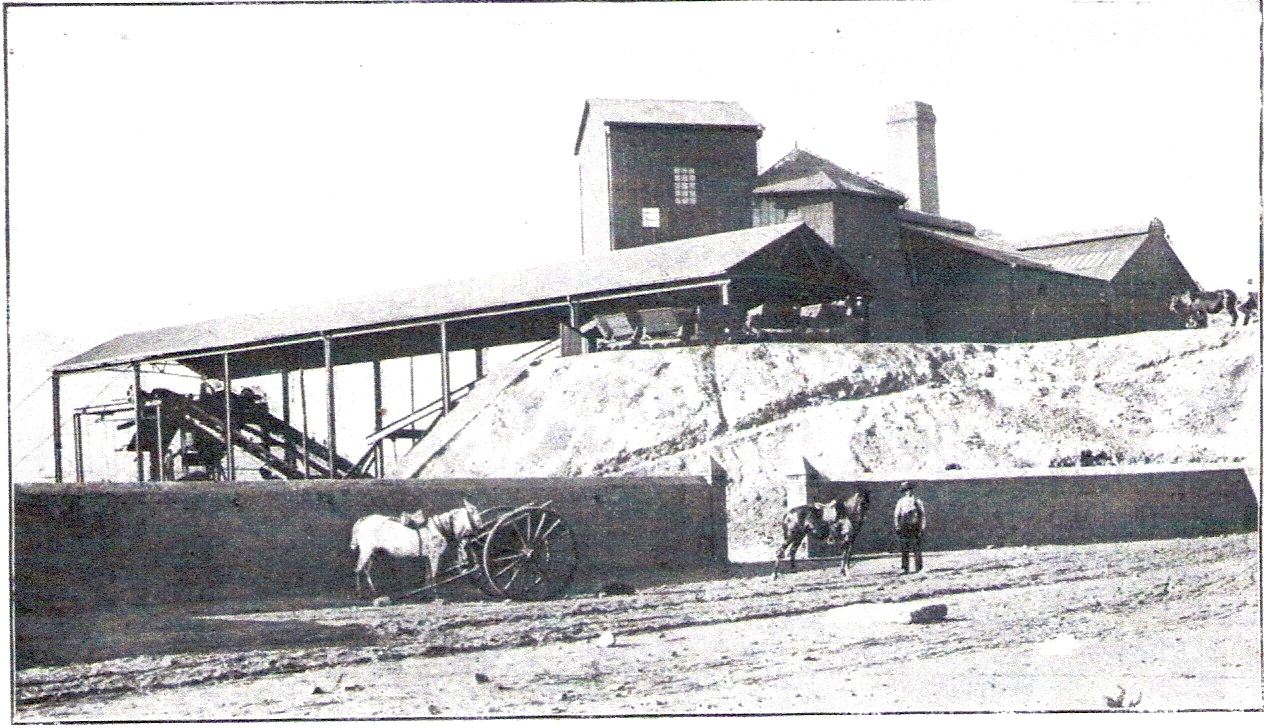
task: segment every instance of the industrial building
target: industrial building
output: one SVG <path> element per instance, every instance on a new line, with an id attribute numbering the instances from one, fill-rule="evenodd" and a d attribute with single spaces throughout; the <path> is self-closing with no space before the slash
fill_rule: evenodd
<path id="1" fill-rule="evenodd" d="M 1018 242 L 981 234 L 973 225 L 939 215 L 933 110 L 921 101 L 892 107 L 888 120 L 893 188 L 797 148 L 759 174 L 756 151 L 763 127 L 735 102 L 591 100 L 584 105 L 574 150 L 579 165 L 582 257 L 575 261 L 263 315 L 240 316 L 119 336 L 52 367 L 55 479 L 62 480 L 60 376 L 123 366 L 133 369 L 131 402 L 76 407 L 76 434 L 83 414 L 131 411 L 135 427 L 128 450 L 137 453 L 137 480 L 195 477 L 236 480 L 236 453 L 246 452 L 266 478 L 373 476 L 382 472 L 382 441 L 391 438 L 419 438 L 471 385 L 453 387 L 448 362 L 453 351 L 474 350 L 476 380 L 483 375 L 481 352 L 489 347 L 556 340 L 563 356 L 615 348 L 759 340 L 1011 342 L 1062 339 L 1181 327 L 1183 321 L 1167 310 L 1170 295 L 1198 287 L 1173 252 L 1161 224 Z M 373 362 L 376 423 L 369 450 L 357 463 L 340 456 L 336 440 L 335 366 Z M 382 421 L 380 363 L 386 359 L 438 355 L 442 397 L 392 423 Z M 288 394 L 292 373 L 324 368 L 327 418 L 323 440 L 291 422 Z M 216 383 L 195 396 L 144 388 L 142 366 L 175 362 Z M 250 393 L 234 391 L 235 379 L 281 376 L 283 412 L 269 414 Z M 83 480 L 82 448 L 75 444 L 76 479 Z"/>

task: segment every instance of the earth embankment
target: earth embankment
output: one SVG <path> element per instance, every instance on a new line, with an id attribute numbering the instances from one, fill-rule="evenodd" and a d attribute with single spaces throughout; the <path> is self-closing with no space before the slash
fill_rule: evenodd
<path id="1" fill-rule="evenodd" d="M 1242 327 L 1144 333 L 1098 339 L 1023 344 L 861 344 L 769 343 L 616 351 L 578 357 L 543 359 L 466 398 L 450 421 L 440 422 L 423 447 L 396 463 L 395 478 L 704 474 L 713 460 L 729 475 L 729 557 L 766 559 L 767 524 L 784 505 L 785 472 L 805 461 L 828 479 L 884 472 L 896 477 L 955 469 L 972 471 L 1079 466 L 1088 452 L 1095 464 L 1242 463 L 1258 488 L 1259 410 L 1259 330 Z"/>

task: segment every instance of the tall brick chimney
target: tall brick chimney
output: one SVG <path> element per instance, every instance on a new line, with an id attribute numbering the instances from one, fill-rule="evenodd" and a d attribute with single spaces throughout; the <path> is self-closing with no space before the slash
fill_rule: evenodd
<path id="1" fill-rule="evenodd" d="M 908 208 L 922 212 L 939 215 L 936 154 L 934 131 L 936 119 L 931 106 L 923 102 L 914 101 L 894 105 L 888 108 L 888 177 L 891 185 L 908 196 Z"/>

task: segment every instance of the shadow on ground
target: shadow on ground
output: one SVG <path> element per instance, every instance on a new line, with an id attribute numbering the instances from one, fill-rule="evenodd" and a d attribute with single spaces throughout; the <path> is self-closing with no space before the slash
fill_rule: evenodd
<path id="1" fill-rule="evenodd" d="M 275 622 L 244 622 L 197 619 L 193 613 L 177 613 L 173 607 L 155 608 L 137 607 L 132 609 L 43 617 L 20 615 L 15 618 L 14 658 L 16 670 L 94 662 L 127 657 L 196 653 L 234 652 L 283 647 L 356 646 L 371 644 L 375 638 L 373 631 L 362 625 L 326 625 L 297 621 Z"/>
<path id="2" fill-rule="evenodd" d="M 51 667 L 149 655 L 225 653 L 278 648 L 353 647 L 373 645 L 381 636 L 364 624 L 324 624 L 303 619 L 269 621 L 206 619 L 200 617 L 306 610 L 368 608 L 369 598 L 356 598 L 351 587 L 342 595 L 297 595 L 292 598 L 152 605 L 97 610 L 89 609 L 52 614 L 17 611 L 14 623 L 14 647 L 15 669 Z M 661 569 L 590 571 L 579 575 L 567 591 L 566 597 L 592 597 L 616 584 L 638 591 L 670 589 L 692 583 L 722 579 L 765 577 L 772 573 L 772 563 L 722 564 L 685 570 Z M 458 581 L 406 600 L 409 604 L 435 598 L 451 603 L 497 601 L 468 581 Z M 804 559 L 799 562 L 799 572 L 838 567 L 837 559 Z M 411 582 L 383 577 L 380 584 L 388 594 L 396 595 L 408 589 Z"/>

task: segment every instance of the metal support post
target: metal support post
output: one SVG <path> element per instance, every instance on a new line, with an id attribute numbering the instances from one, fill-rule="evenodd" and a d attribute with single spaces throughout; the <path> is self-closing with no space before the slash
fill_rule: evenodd
<path id="1" fill-rule="evenodd" d="M 409 356 L 409 384 L 410 402 L 409 411 L 412 412 L 416 411 L 415 398 L 415 376 L 414 365 L 415 357 Z"/>
<path id="2" fill-rule="evenodd" d="M 281 377 L 282 420 L 289 427 L 291 419 L 290 396 L 290 370 L 284 370 L 280 373 Z M 285 449 L 285 462 L 291 467 L 295 464 L 295 460 L 292 448 L 287 446 Z"/>
<path id="3" fill-rule="evenodd" d="M 73 417 L 74 459 L 75 464 L 76 482 L 80 483 L 84 482 L 83 440 L 82 431 L 82 413 L 76 412 Z"/>
<path id="4" fill-rule="evenodd" d="M 382 431 L 384 415 L 382 392 L 382 376 L 381 361 L 375 360 L 372 364 L 374 395 L 374 433 Z M 380 478 L 384 477 L 384 443 L 380 440 L 372 446 L 376 449 L 376 464 L 374 469 L 376 477 Z"/>
<path id="5" fill-rule="evenodd" d="M 225 414 L 224 418 L 226 455 L 226 468 L 225 475 L 227 481 L 235 481 L 235 459 L 232 415 L 231 378 L 229 367 L 229 356 L 226 351 L 222 356 Z"/>
<path id="6" fill-rule="evenodd" d="M 484 373 L 484 351 L 482 347 L 474 349 L 475 380 L 483 379 Z"/>
<path id="7" fill-rule="evenodd" d="M 141 386 L 140 364 L 135 362 L 132 366 L 133 370 L 133 388 L 135 440 L 135 447 L 137 474 L 137 482 L 144 482 L 144 466 L 142 454 L 142 416 L 143 398 Z"/>
<path id="8" fill-rule="evenodd" d="M 327 427 L 328 433 L 328 472 L 331 479 L 337 477 L 335 466 L 337 456 L 334 375 L 331 337 L 326 334 L 323 338 L 324 350 L 324 360 L 326 376 Z"/>
<path id="9" fill-rule="evenodd" d="M 53 373 L 51 377 L 51 387 L 53 430 L 54 483 L 62 483 L 62 445 L 60 411 L 60 379 L 58 373 Z"/>
<path id="10" fill-rule="evenodd" d="M 302 440 L 303 462 L 304 478 L 310 478 L 309 434 L 307 402 L 305 384 L 305 371 L 300 369 L 299 374 L 300 402 L 302 426 Z"/>
<path id="11" fill-rule="evenodd" d="M 287 425 L 290 424 L 290 397 L 289 378 L 290 372 L 287 370 L 280 372 L 281 377 L 282 419 Z"/>
<path id="12" fill-rule="evenodd" d="M 156 402 L 155 410 L 156 426 L 156 441 L 154 447 L 154 460 L 151 461 L 151 480 L 155 480 L 161 483 L 165 478 L 165 457 L 166 453 L 164 445 L 162 422 L 162 402 L 160 400 Z M 154 466 L 156 461 L 156 470 Z"/>
<path id="13" fill-rule="evenodd" d="M 441 321 L 439 325 L 440 341 L 440 366 L 442 398 L 442 412 L 446 415 L 451 411 L 451 393 L 450 380 L 449 357 L 446 322 Z"/>

